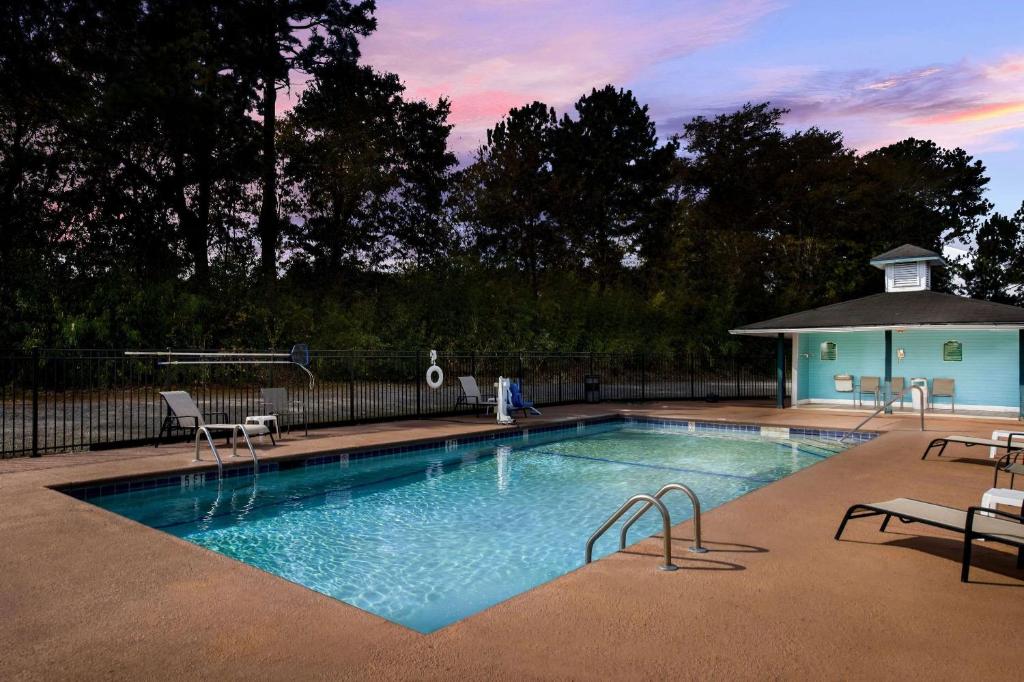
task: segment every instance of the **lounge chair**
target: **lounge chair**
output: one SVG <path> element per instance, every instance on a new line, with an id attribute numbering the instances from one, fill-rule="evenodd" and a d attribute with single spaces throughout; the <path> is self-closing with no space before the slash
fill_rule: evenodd
<path id="1" fill-rule="evenodd" d="M 955 412 L 955 380 L 950 378 L 935 378 L 933 381 L 932 389 L 929 395 L 929 400 L 931 404 L 931 408 L 934 409 L 935 401 L 933 400 L 937 397 L 945 397 L 950 399 L 951 408 L 951 412 Z"/>
<path id="2" fill-rule="evenodd" d="M 267 426 L 260 424 L 206 423 L 205 418 L 221 417 L 226 421 L 229 416 L 224 412 L 202 412 L 187 391 L 167 391 L 159 393 L 168 407 L 168 413 L 164 419 L 154 447 L 159 447 L 164 431 L 170 434 L 172 429 L 189 430 L 194 434 L 201 427 L 205 427 L 209 432 L 219 431 L 226 432 L 229 440 L 236 430 L 241 430 L 248 436 L 256 436 L 269 435 L 272 443 L 276 445 L 273 435 Z"/>
<path id="3" fill-rule="evenodd" d="M 1006 442 L 994 439 L 959 435 L 950 435 L 932 440 L 920 458 L 924 460 L 934 447 L 940 447 L 937 456 L 941 456 L 949 443 L 958 443 L 967 447 L 982 446 L 1000 449 L 1006 449 L 1008 453 L 1024 449 L 1024 432 L 1010 433 Z M 1013 443 L 1016 436 L 1017 442 Z"/>
<path id="4" fill-rule="evenodd" d="M 261 393 L 262 408 L 266 414 L 277 416 L 277 433 L 280 438 L 280 420 L 283 419 L 286 423 L 288 433 L 294 417 L 300 416 L 304 419 L 305 433 L 308 437 L 308 419 L 304 403 L 298 400 L 289 400 L 287 388 L 262 388 Z"/>
<path id="5" fill-rule="evenodd" d="M 879 397 L 881 382 L 879 376 L 862 376 L 858 390 L 858 400 L 861 406 L 863 406 L 863 397 L 866 393 L 872 395 L 874 401 L 873 405 L 877 407 L 879 401 Z"/>
<path id="6" fill-rule="evenodd" d="M 852 519 L 885 515 L 879 532 L 884 532 L 890 520 L 894 517 L 905 523 L 920 523 L 964 534 L 963 546 L 961 581 L 968 582 L 973 539 L 978 538 L 1009 545 L 1018 548 L 1016 568 L 1024 568 L 1024 516 L 999 510 L 973 506 L 964 510 L 911 499 L 899 498 L 881 503 L 852 505 L 847 511 L 835 535 L 835 539 L 839 540 L 848 521 Z"/>
<path id="7" fill-rule="evenodd" d="M 461 385 L 463 393 L 457 400 L 455 407 L 457 410 L 460 405 L 474 406 L 477 415 L 479 415 L 479 408 L 483 406 L 485 415 L 492 409 L 496 407 L 496 397 L 491 395 L 482 395 L 474 377 L 472 376 L 460 376 L 458 379 Z"/>
<path id="8" fill-rule="evenodd" d="M 534 407 L 534 402 L 524 400 L 522 394 L 520 386 L 516 381 L 510 384 L 510 412 L 514 410 L 522 410 L 524 417 L 528 417 L 530 411 L 536 415 L 540 416 L 541 412 Z"/>
<path id="9" fill-rule="evenodd" d="M 996 462 L 992 488 L 998 488 L 998 479 L 1000 473 L 1008 473 L 1010 477 L 1009 487 L 1012 489 L 1014 485 L 1016 475 L 1020 475 L 1024 476 L 1024 462 L 1018 461 L 1024 451 L 1021 449 L 1010 450 Z"/>

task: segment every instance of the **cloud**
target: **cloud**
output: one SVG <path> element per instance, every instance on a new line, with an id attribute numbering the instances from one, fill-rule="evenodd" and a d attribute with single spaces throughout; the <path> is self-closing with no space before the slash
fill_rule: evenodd
<path id="1" fill-rule="evenodd" d="M 509 108 L 540 100 L 561 110 L 590 89 L 608 83 L 623 84 L 659 63 L 733 40 L 745 34 L 753 24 L 782 5 L 776 0 L 729 0 L 713 2 L 705 0 L 652 0 L 642 3 L 600 0 L 585 3 L 566 0 L 487 0 L 481 1 L 397 0 L 378 5 L 378 31 L 363 42 L 365 60 L 379 68 L 400 74 L 413 96 L 428 98 L 446 96 L 452 100 L 452 122 L 456 124 L 456 144 L 478 145 L 485 129 L 492 126 Z"/>
<path id="2" fill-rule="evenodd" d="M 786 123 L 796 126 L 815 125 L 844 131 L 847 143 L 858 149 L 867 150 L 910 136 L 932 139 L 944 146 L 970 146 L 972 152 L 1006 149 L 1014 145 L 1005 134 L 1024 129 L 1024 57 L 1008 56 L 991 63 L 962 62 L 943 64 L 931 64 L 894 72 L 883 72 L 871 69 L 821 70 L 800 67 L 774 68 L 748 73 L 752 84 L 727 102 L 712 103 L 708 108 L 715 113 L 734 110 L 745 101 L 767 101 L 791 111 Z M 678 114 L 671 120 L 676 123 L 686 120 L 684 115 Z"/>

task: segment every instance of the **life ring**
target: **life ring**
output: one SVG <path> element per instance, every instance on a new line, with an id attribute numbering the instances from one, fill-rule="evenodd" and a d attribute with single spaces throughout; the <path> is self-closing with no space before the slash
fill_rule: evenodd
<path id="1" fill-rule="evenodd" d="M 426 372 L 426 382 L 429 387 L 436 390 L 442 386 L 444 379 L 444 374 L 442 369 L 436 365 L 431 365 Z"/>

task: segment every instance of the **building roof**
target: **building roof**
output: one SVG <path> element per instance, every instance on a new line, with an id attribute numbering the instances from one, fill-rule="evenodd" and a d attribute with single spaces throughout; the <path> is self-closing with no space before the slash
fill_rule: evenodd
<path id="1" fill-rule="evenodd" d="M 870 263 L 877 267 L 884 264 L 899 261 L 942 261 L 943 259 L 941 255 L 933 251 L 909 244 L 905 244 L 878 255 L 871 259 Z"/>
<path id="2" fill-rule="evenodd" d="M 1024 328 L 1024 308 L 926 290 L 883 293 L 790 314 L 737 328 L 731 333 L 740 334 L 760 334 L 807 330 L 865 328 L 898 328 L 918 326 L 963 326 Z"/>

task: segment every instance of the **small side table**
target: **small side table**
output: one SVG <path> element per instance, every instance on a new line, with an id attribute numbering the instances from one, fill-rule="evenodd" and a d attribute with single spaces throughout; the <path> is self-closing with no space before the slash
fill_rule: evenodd
<path id="1" fill-rule="evenodd" d="M 276 433 L 279 440 L 281 436 L 278 421 L 276 415 L 255 415 L 245 417 L 245 424 L 257 424 L 267 426 L 268 429 L 273 429 Z"/>
<path id="2" fill-rule="evenodd" d="M 982 495 L 981 506 L 986 508 L 993 509 L 1000 504 L 1019 507 L 1024 506 L 1024 491 L 1004 488 L 991 488 Z M 984 514 L 987 516 L 993 516 L 989 514 Z"/>

